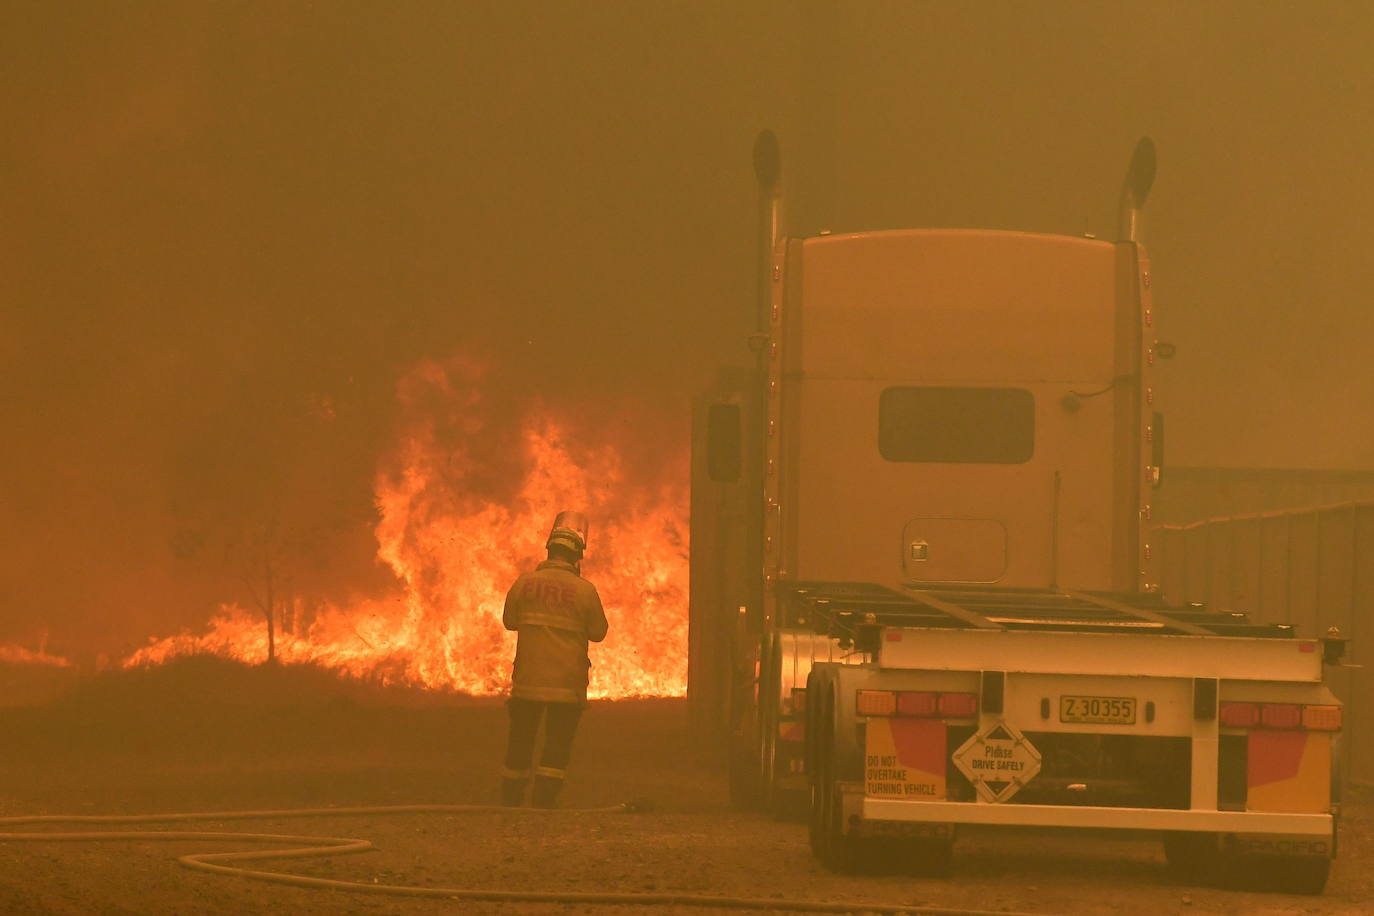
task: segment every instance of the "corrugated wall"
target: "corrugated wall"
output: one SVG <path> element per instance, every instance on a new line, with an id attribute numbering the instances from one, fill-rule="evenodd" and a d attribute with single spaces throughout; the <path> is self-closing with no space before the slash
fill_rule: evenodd
<path id="1" fill-rule="evenodd" d="M 1374 499 L 1374 472 L 1350 470 L 1342 471 L 1320 470 L 1198 467 L 1171 467 L 1165 467 L 1162 487 L 1155 492 L 1154 517 L 1159 524 L 1179 525 L 1214 517 L 1300 509 Z"/>
<path id="2" fill-rule="evenodd" d="M 1164 592 L 1172 601 L 1202 601 L 1211 609 L 1245 611 L 1259 622 L 1292 624 L 1302 636 L 1320 636 L 1336 626 L 1348 641 L 1346 665 L 1374 664 L 1374 649 L 1367 642 L 1374 638 L 1374 500 L 1364 500 L 1317 508 L 1216 518 L 1191 524 L 1159 526 L 1153 538 L 1159 557 Z M 1374 691 L 1374 677 L 1362 667 L 1329 668 L 1327 681 L 1347 705 L 1343 755 L 1350 776 L 1363 782 L 1374 781 L 1374 726 Z"/>

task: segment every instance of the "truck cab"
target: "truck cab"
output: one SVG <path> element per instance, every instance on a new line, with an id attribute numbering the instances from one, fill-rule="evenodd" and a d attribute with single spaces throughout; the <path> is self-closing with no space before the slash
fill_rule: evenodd
<path id="1" fill-rule="evenodd" d="M 865 581 L 898 589 L 942 585 L 1133 590 L 1150 583 L 1141 541 L 1141 510 L 1148 507 L 1150 380 L 1142 376 L 1143 350 L 1154 342 L 1142 320 L 1140 295 L 1148 274 L 1136 244 L 1003 231 L 909 230 L 828 236 L 791 242 L 778 260 L 782 275 L 768 354 L 768 464 L 765 576 L 810 581 Z"/>
<path id="2" fill-rule="evenodd" d="M 788 238 L 783 225 L 775 141 L 763 137 L 754 156 L 761 187 L 758 322 L 752 367 L 724 373 L 697 406 L 694 427 L 689 705 L 694 725 L 728 745 L 733 798 L 786 815 L 806 809 L 817 856 L 833 867 L 854 867 L 908 846 L 907 862 L 947 862 L 959 825 L 1001 823 L 1158 829 L 1179 867 L 1244 855 L 1272 855 L 1307 889 L 1323 883 L 1335 842 L 1330 745 L 1340 727 L 1339 704 L 1322 684 L 1323 646 L 1237 615 L 1171 605 L 1160 593 L 1149 540 L 1152 496 L 1161 479 L 1163 423 L 1155 402 L 1155 374 L 1167 348 L 1156 340 L 1149 260 L 1139 237 L 1139 215 L 1155 175 L 1153 144 L 1138 145 L 1123 188 L 1118 241 L 993 230 L 915 229 Z M 1284 791 L 1264 774 L 1299 760 Z"/>

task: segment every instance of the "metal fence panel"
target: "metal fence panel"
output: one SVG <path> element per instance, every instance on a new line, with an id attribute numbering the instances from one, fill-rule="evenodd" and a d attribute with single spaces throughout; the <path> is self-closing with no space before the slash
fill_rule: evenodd
<path id="1" fill-rule="evenodd" d="M 1183 601 L 1188 602 L 1201 602 L 1207 599 L 1209 563 L 1208 552 L 1208 530 L 1206 525 L 1197 525 L 1184 530 L 1184 537 L 1186 556 Z"/>
<path id="2" fill-rule="evenodd" d="M 1207 585 L 1204 600 L 1209 608 L 1214 610 L 1229 609 L 1227 599 L 1230 589 L 1231 561 L 1233 550 L 1233 525 L 1230 519 L 1212 521 L 1206 526 L 1207 564 L 1206 581 Z"/>
<path id="3" fill-rule="evenodd" d="M 1289 574 L 1289 532 L 1290 524 L 1288 515 L 1270 514 L 1261 517 L 1259 523 L 1261 531 L 1260 584 L 1257 605 L 1253 612 L 1256 620 L 1265 623 L 1279 623 L 1288 621 L 1288 606 L 1287 585 Z"/>
<path id="4" fill-rule="evenodd" d="M 1327 668 L 1327 682 L 1347 706 L 1341 756 L 1349 776 L 1361 781 L 1374 781 L 1374 675 L 1361 665 L 1374 664 L 1374 648 L 1363 643 L 1374 634 L 1374 502 L 1365 501 L 1312 509 L 1213 519 L 1184 527 L 1172 526 L 1160 530 L 1154 537 L 1166 546 L 1165 571 L 1166 594 L 1173 600 L 1206 600 L 1211 608 L 1247 611 L 1258 622 L 1292 624 L 1303 637 L 1323 636 L 1329 627 L 1336 626 L 1348 640 L 1346 665 Z"/>
<path id="5" fill-rule="evenodd" d="M 1230 541 L 1231 553 L 1229 565 L 1229 576 L 1225 597 L 1225 607 L 1253 614 L 1258 607 L 1261 588 L 1261 556 L 1262 534 L 1260 519 L 1256 517 L 1235 518 L 1230 524 L 1232 535 Z"/>
<path id="6" fill-rule="evenodd" d="M 1159 565 L 1161 572 L 1161 586 L 1163 593 L 1169 601 L 1186 602 L 1186 559 L 1187 555 L 1184 530 L 1176 527 L 1158 529 L 1152 536 L 1162 553 Z"/>
<path id="7" fill-rule="evenodd" d="M 1289 573 L 1287 587 L 1287 622 L 1293 625 L 1302 633 L 1313 635 L 1317 634 L 1317 579 L 1319 566 L 1318 557 L 1318 513 L 1314 511 L 1289 514 L 1289 534 L 1288 555 Z"/>
<path id="8" fill-rule="evenodd" d="M 1317 625 L 1320 632 L 1324 632 L 1328 626 L 1336 626 L 1343 631 L 1349 630 L 1353 600 L 1355 556 L 1355 526 L 1356 508 L 1352 505 L 1324 509 L 1318 512 Z"/>
<path id="9" fill-rule="evenodd" d="M 1352 561 L 1352 598 L 1348 629 L 1342 630 L 1347 639 L 1347 663 L 1362 666 L 1344 669 L 1350 683 L 1342 698 L 1349 704 L 1348 726 L 1344 742 L 1347 755 L 1347 771 L 1353 778 L 1365 781 L 1374 781 L 1374 673 L 1370 667 L 1374 662 L 1374 648 L 1365 643 L 1374 637 L 1374 503 L 1362 503 L 1354 506 Z"/>

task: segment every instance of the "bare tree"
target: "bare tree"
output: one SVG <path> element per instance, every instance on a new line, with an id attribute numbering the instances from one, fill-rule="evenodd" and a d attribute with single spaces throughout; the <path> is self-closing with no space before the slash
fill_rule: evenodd
<path id="1" fill-rule="evenodd" d="M 323 523 L 286 525 L 280 521 L 278 508 L 274 506 L 264 519 L 243 525 L 236 536 L 226 544 L 227 559 L 253 604 L 263 616 L 267 627 L 267 663 L 275 663 L 278 628 L 285 610 L 297 599 L 293 586 L 301 566 L 315 561 L 322 545 L 329 534 L 328 526 Z"/>
<path id="2" fill-rule="evenodd" d="M 253 602 L 264 616 L 267 624 L 268 648 L 267 661 L 270 665 L 276 661 L 276 601 L 277 592 L 276 572 L 270 552 L 264 551 L 260 558 L 260 569 L 255 562 L 250 566 L 246 560 L 240 576 Z"/>
<path id="3" fill-rule="evenodd" d="M 245 377 L 241 399 L 227 400 L 175 453 L 168 485 L 168 508 L 178 527 L 170 536 L 170 548 L 177 558 L 202 566 L 200 573 L 209 584 L 227 575 L 241 605 L 255 609 L 267 624 L 267 662 L 276 662 L 283 627 L 298 605 L 309 606 L 339 580 L 339 551 L 366 540 L 376 517 L 369 484 L 376 454 L 367 405 L 355 397 L 346 409 L 325 395 L 283 397 L 286 383 L 271 385 L 268 378 Z M 233 600 L 233 592 L 222 590 L 218 600 Z M 357 563 L 342 568 L 355 574 Z M 271 447 L 245 447 L 269 442 Z"/>

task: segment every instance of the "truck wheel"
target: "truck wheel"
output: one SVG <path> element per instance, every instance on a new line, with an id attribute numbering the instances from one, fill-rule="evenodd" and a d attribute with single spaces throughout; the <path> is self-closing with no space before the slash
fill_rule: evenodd
<path id="1" fill-rule="evenodd" d="M 1228 886 L 1237 889 L 1307 895 L 1321 895 L 1329 877 L 1331 859 L 1323 857 L 1238 856 L 1227 858 L 1225 872 Z"/>
<path id="2" fill-rule="evenodd" d="M 772 790 L 769 800 L 769 809 L 775 820 L 797 823 L 805 822 L 808 818 L 809 796 L 805 789 L 780 789 L 775 786 Z"/>
<path id="3" fill-rule="evenodd" d="M 779 723 L 778 692 L 779 665 L 778 660 L 779 647 L 776 639 L 766 638 L 762 646 L 757 693 L 758 755 L 758 776 L 763 807 L 771 813 L 774 809 L 776 750 Z"/>
<path id="4" fill-rule="evenodd" d="M 1319 895 L 1323 893 L 1330 874 L 1331 859 L 1324 857 L 1292 857 L 1264 863 L 1265 873 L 1273 878 L 1277 890 L 1289 894 Z"/>
<path id="5" fill-rule="evenodd" d="M 1182 882 L 1192 884 L 1204 884 L 1215 883 L 1221 875 L 1223 865 L 1219 837 L 1216 833 L 1203 832 L 1169 831 L 1163 835 L 1163 847 L 1168 869 L 1172 876 Z"/>
<path id="6" fill-rule="evenodd" d="M 879 869 L 882 862 L 874 841 L 844 833 L 843 808 L 834 752 L 834 699 L 832 691 L 826 690 L 814 720 L 817 727 L 815 736 L 809 828 L 810 845 L 818 860 L 828 869 L 844 874 L 869 873 Z"/>
<path id="7" fill-rule="evenodd" d="M 731 806 L 736 810 L 747 811 L 759 809 L 761 803 L 761 790 L 759 778 L 759 762 L 747 749 L 733 745 L 729 751 L 728 768 L 729 794 Z"/>
<path id="8" fill-rule="evenodd" d="M 941 878 L 948 877 L 952 870 L 953 860 L 953 840 L 923 839 L 899 841 L 897 852 L 900 858 L 901 869 L 904 873 L 912 876 Z"/>
<path id="9" fill-rule="evenodd" d="M 727 770 L 730 803 L 734 809 L 744 811 L 757 810 L 764 804 L 759 741 L 759 712 L 755 700 L 756 685 L 754 671 L 743 667 L 733 669 L 729 700 L 729 718 L 731 729 L 728 751 Z"/>
<path id="10" fill-rule="evenodd" d="M 888 870 L 892 862 L 891 850 L 880 849 L 874 840 L 842 834 L 842 803 L 838 787 L 832 785 L 828 791 L 817 789 L 813 795 L 813 819 L 819 816 L 818 824 L 813 820 L 812 835 L 812 849 L 818 860 L 829 870 L 846 875 L 875 874 Z"/>

